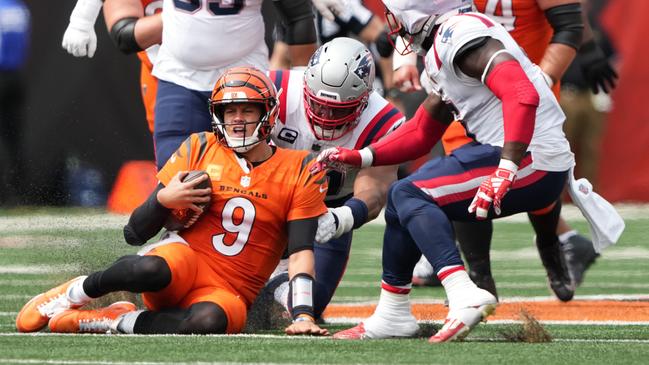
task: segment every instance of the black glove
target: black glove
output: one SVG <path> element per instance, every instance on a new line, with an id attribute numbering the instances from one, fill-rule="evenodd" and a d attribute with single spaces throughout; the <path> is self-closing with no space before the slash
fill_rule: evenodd
<path id="1" fill-rule="evenodd" d="M 375 44 L 378 52 L 381 57 L 386 58 L 391 56 L 394 50 L 393 44 L 395 41 L 396 36 L 394 36 L 391 43 L 389 39 L 390 36 L 387 31 L 383 31 L 377 38 L 375 41 Z"/>
<path id="2" fill-rule="evenodd" d="M 615 86 L 618 76 L 616 72 L 612 67 L 603 51 L 594 40 L 592 40 L 582 45 L 579 51 L 581 69 L 584 77 L 594 93 L 598 93 L 600 89 L 606 93 L 609 93 Z"/>

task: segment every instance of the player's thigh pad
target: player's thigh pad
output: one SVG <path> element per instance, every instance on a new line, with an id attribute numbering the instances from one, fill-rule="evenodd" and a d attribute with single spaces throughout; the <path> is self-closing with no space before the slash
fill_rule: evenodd
<path id="1" fill-rule="evenodd" d="M 142 294 L 144 303 L 149 310 L 159 310 L 164 308 L 177 307 L 186 295 L 193 289 L 198 270 L 198 262 L 200 259 L 193 249 L 180 237 L 173 233 L 170 236 L 155 244 L 144 247 L 138 254 L 150 256 L 158 256 L 164 259 L 169 266 L 172 276 L 171 283 L 159 292 L 146 292 Z"/>

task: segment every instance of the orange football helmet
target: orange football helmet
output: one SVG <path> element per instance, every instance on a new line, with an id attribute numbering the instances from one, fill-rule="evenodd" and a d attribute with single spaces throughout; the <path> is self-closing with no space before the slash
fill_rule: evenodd
<path id="1" fill-rule="evenodd" d="M 272 81 L 261 71 L 251 66 L 249 67 L 236 67 L 228 69 L 217 81 L 212 93 L 209 103 L 210 110 L 212 117 L 212 126 L 219 142 L 229 148 L 241 153 L 249 150 L 260 142 L 268 139 L 278 117 L 279 107 L 278 93 Z M 247 122 L 243 124 L 255 123 L 257 126 L 253 135 L 248 137 L 230 137 L 226 131 L 223 115 L 225 106 L 232 103 L 252 103 L 259 104 L 262 108 L 262 113 L 259 121 Z"/>

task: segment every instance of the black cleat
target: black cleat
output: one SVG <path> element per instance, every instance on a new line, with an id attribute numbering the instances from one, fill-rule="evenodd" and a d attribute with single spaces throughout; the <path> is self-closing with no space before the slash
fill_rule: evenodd
<path id="1" fill-rule="evenodd" d="M 565 302 L 572 300 L 574 295 L 575 287 L 564 260 L 563 254 L 560 247 L 559 241 L 557 239 L 551 246 L 540 247 L 538 241 L 536 242 L 543 265 L 545 267 L 547 274 L 550 288 L 558 299 Z"/>
<path id="2" fill-rule="evenodd" d="M 581 235 L 577 234 L 570 237 L 561 247 L 567 267 L 575 285 L 579 286 L 583 281 L 585 273 L 588 269 L 596 260 L 599 254 L 595 252 L 592 242 L 587 238 Z"/>

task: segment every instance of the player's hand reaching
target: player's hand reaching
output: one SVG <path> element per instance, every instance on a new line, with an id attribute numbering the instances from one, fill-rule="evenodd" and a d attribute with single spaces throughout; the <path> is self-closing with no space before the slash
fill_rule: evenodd
<path id="1" fill-rule="evenodd" d="M 411 92 L 418 91 L 422 89 L 419 72 L 416 65 L 410 65 L 404 64 L 394 71 L 393 76 L 393 80 L 394 86 L 398 88 L 402 92 Z"/>
<path id="2" fill-rule="evenodd" d="M 196 186 L 210 177 L 206 174 L 193 180 L 186 182 L 181 181 L 187 176 L 188 171 L 180 171 L 173 177 L 165 187 L 158 192 L 157 198 L 160 203 L 167 208 L 172 209 L 189 209 L 197 213 L 202 213 L 203 209 L 196 204 L 206 203 L 210 201 L 211 188 L 197 189 Z"/>
<path id="3" fill-rule="evenodd" d="M 318 222 L 318 226 L 315 238 L 316 243 L 325 243 L 335 238 L 338 238 L 344 234 L 352 230 L 354 223 L 354 218 L 351 210 L 347 205 L 335 208 L 328 208 L 328 212 L 319 217 Z"/>
<path id="4" fill-rule="evenodd" d="M 499 166 L 493 174 L 483 181 L 478 190 L 468 209 L 469 213 L 475 213 L 478 220 L 487 219 L 489 208 L 493 203 L 494 210 L 497 216 L 501 214 L 501 203 L 503 198 L 511 187 L 514 181 L 518 167 L 514 162 L 505 159 L 501 159 Z"/>
<path id="5" fill-rule="evenodd" d="M 323 150 L 318 156 L 315 163 L 311 167 L 310 172 L 314 174 L 323 170 L 332 170 L 344 172 L 347 166 L 362 167 L 363 163 L 360 150 L 352 150 L 341 147 L 333 147 Z"/>
<path id="6" fill-rule="evenodd" d="M 312 0 L 313 4 L 320 14 L 325 18 L 330 21 L 334 21 L 336 16 L 338 16 L 345 11 L 345 7 L 344 0 Z"/>
<path id="7" fill-rule="evenodd" d="M 103 4 L 102 0 L 78 0 L 78 1 L 70 17 L 70 22 L 64 34 L 62 42 L 62 47 L 70 54 L 76 57 L 93 57 L 97 47 L 97 38 L 94 29 L 95 22 Z"/>
<path id="8" fill-rule="evenodd" d="M 317 324 L 310 320 L 304 320 L 302 321 L 297 321 L 286 327 L 285 332 L 288 335 L 302 335 L 325 336 L 329 336 L 329 330 L 319 327 Z"/>

